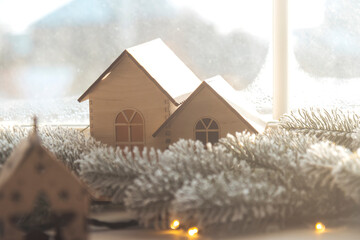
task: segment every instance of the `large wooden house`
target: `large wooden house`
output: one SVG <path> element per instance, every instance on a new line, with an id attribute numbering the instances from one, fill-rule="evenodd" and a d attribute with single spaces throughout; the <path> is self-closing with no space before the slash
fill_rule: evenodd
<path id="1" fill-rule="evenodd" d="M 237 96 L 236 92 L 225 80 L 218 76 L 202 82 L 160 39 L 151 41 L 125 50 L 87 90 L 77 101 L 81 102 L 89 99 L 90 119 L 90 132 L 93 137 L 109 145 L 123 147 L 146 146 L 164 149 L 170 144 L 181 138 L 190 139 L 197 139 L 202 141 L 216 143 L 220 137 L 225 137 L 227 133 L 247 130 L 254 133 L 264 130 L 265 124 L 260 118 L 241 107 L 240 100 Z"/>

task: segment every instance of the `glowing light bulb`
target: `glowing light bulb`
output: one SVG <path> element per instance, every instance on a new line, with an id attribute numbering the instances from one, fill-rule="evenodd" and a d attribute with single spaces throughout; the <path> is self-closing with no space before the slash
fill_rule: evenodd
<path id="1" fill-rule="evenodd" d="M 175 230 L 179 228 L 180 224 L 179 220 L 175 220 L 171 222 L 170 227 L 171 229 Z"/>
<path id="2" fill-rule="evenodd" d="M 323 223 L 319 222 L 315 224 L 315 226 L 316 232 L 321 233 L 325 231 L 325 225 Z"/>
<path id="3" fill-rule="evenodd" d="M 193 227 L 188 229 L 188 234 L 191 236 L 193 236 L 197 234 L 198 232 L 198 228 L 197 227 Z"/>

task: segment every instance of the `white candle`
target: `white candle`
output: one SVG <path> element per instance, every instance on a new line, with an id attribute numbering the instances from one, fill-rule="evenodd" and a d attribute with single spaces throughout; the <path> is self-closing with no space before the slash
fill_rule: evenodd
<path id="1" fill-rule="evenodd" d="M 273 118 L 277 120 L 285 113 L 288 111 L 288 0 L 273 0 L 273 89 Z"/>

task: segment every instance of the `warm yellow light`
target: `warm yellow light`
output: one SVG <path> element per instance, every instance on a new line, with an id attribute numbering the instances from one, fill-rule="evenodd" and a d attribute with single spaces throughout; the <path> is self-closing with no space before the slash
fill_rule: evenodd
<path id="1" fill-rule="evenodd" d="M 316 231 L 320 233 L 325 231 L 325 225 L 323 223 L 319 222 L 317 223 L 316 223 L 315 227 Z"/>
<path id="2" fill-rule="evenodd" d="M 193 236 L 197 234 L 198 232 L 198 228 L 197 227 L 193 227 L 188 229 L 188 234 L 191 236 Z"/>
<path id="3" fill-rule="evenodd" d="M 171 222 L 170 227 L 170 228 L 174 230 L 179 228 L 180 224 L 179 220 L 175 220 Z"/>

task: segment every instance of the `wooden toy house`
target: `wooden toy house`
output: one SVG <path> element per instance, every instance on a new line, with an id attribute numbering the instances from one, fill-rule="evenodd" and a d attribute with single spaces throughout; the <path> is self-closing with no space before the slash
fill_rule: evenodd
<path id="1" fill-rule="evenodd" d="M 265 123 L 258 118 L 246 111 L 233 101 L 235 90 L 219 76 L 211 80 L 202 82 L 159 38 L 151 41 L 125 50 L 110 66 L 86 91 L 77 101 L 81 102 L 89 99 L 90 119 L 90 132 L 93 137 L 109 145 L 123 147 L 127 146 L 131 148 L 137 146 L 141 148 L 145 146 L 164 149 L 170 144 L 181 138 L 197 139 L 205 142 L 216 142 L 219 138 L 224 137 L 229 133 L 246 130 L 255 133 L 264 128 Z M 228 91 L 224 93 L 220 88 L 225 86 Z M 231 99 L 224 95 L 232 93 Z"/>
<path id="2" fill-rule="evenodd" d="M 37 135 L 33 134 L 16 148 L 4 165 L 1 171 L 0 176 L 0 238 L 5 240 L 34 239 L 38 240 L 47 239 L 52 235 L 57 239 L 68 240 L 83 240 L 87 238 L 86 219 L 88 208 L 88 196 L 87 192 L 76 178 L 69 171 L 63 164 L 56 159 L 54 155 L 44 148 L 41 144 Z M 50 232 L 45 232 L 43 224 L 30 219 L 39 212 L 38 207 L 43 207 L 47 206 L 43 217 L 48 221 L 45 224 Z M 26 221 L 28 217 L 30 220 Z"/>
<path id="3" fill-rule="evenodd" d="M 249 109 L 245 109 L 241 104 L 242 100 L 234 89 L 220 76 L 216 76 L 203 81 L 198 87 L 171 115 L 153 134 L 155 138 L 161 136 L 165 137 L 169 135 L 168 131 L 170 129 L 172 139 L 177 140 L 181 138 L 188 139 L 196 139 L 205 143 L 207 142 L 216 143 L 219 138 L 225 137 L 229 133 L 240 132 L 246 130 L 253 133 L 263 132 L 266 123 L 254 112 Z"/>

